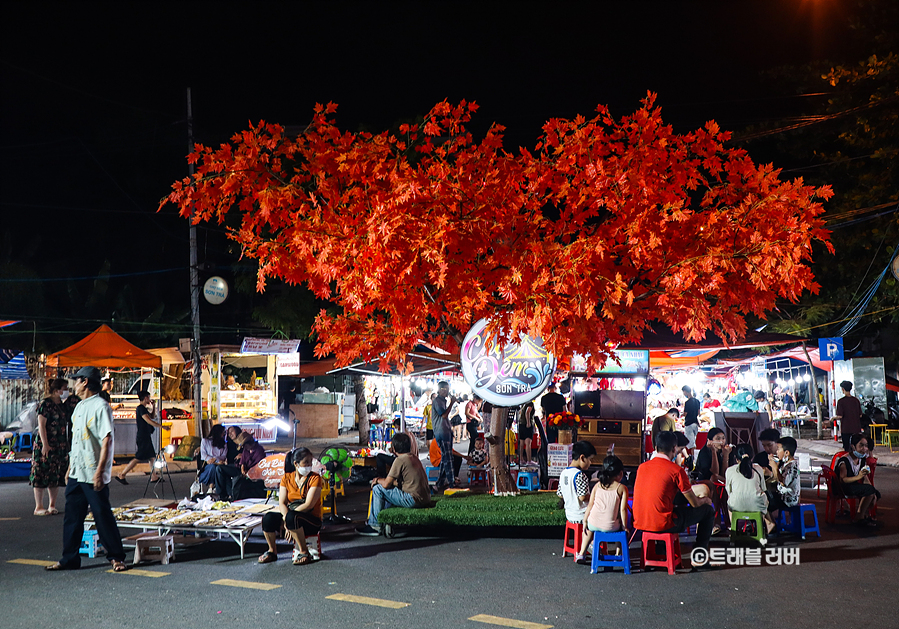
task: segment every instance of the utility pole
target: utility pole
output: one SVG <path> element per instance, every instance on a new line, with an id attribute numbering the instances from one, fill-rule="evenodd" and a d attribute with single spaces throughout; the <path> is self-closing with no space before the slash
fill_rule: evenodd
<path id="1" fill-rule="evenodd" d="M 191 338 L 191 359 L 193 370 L 192 377 L 196 435 L 202 439 L 204 435 L 203 428 L 202 389 L 202 369 L 200 351 L 199 285 L 199 276 L 197 246 L 197 229 L 191 217 L 191 222 L 189 230 L 190 254 L 190 290 L 191 312 L 193 331 Z M 194 149 L 191 90 L 188 86 L 187 96 L 188 154 L 193 153 Z M 195 171 L 194 163 L 189 163 L 189 173 L 192 179 Z"/>

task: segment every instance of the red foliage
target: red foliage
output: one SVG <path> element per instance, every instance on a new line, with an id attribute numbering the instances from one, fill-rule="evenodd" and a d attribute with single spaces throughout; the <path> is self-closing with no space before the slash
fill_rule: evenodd
<path id="1" fill-rule="evenodd" d="M 511 339 L 524 332 L 542 337 L 564 367 L 573 352 L 592 354 L 594 363 L 604 362 L 614 344 L 639 340 L 648 323 L 657 319 L 697 340 L 709 329 L 734 340 L 744 332 L 746 314 L 765 315 L 780 297 L 794 302 L 803 290 L 818 291 L 808 264 L 813 240 L 827 241 L 820 201 L 832 196 L 830 189 L 804 186 L 802 180 L 782 181 L 772 165 L 755 165 L 744 150 L 725 147 L 729 135 L 714 123 L 680 136 L 665 125 L 651 93 L 634 114 L 614 121 L 603 106 L 593 119 L 549 120 L 534 152 L 507 153 L 502 146 L 503 127 L 495 124 L 479 142 L 464 127 L 477 107 L 474 103 L 438 103 L 420 126 L 401 126 L 399 135 L 342 132 L 331 119 L 336 105 L 317 106 L 310 126 L 296 138 L 285 137 L 282 127 L 261 122 L 215 150 L 198 144 L 190 159 L 198 164 L 194 178 L 176 182 L 166 200 L 197 221 L 222 221 L 227 212 L 240 212 L 241 226 L 231 234 L 246 255 L 259 260 L 258 290 L 270 276 L 308 285 L 318 296 L 337 302 L 343 313 L 316 317 L 317 355 L 336 354 L 341 362 L 383 356 L 382 364 L 401 364 L 420 338 L 452 350 L 473 322 L 486 315 Z"/>

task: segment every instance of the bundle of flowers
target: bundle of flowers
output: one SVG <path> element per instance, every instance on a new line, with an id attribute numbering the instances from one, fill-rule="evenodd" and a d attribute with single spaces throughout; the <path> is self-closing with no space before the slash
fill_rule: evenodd
<path id="1" fill-rule="evenodd" d="M 567 411 L 553 414 L 548 417 L 548 425 L 554 427 L 565 429 L 583 428 L 587 427 L 588 423 L 580 418 L 580 416 L 570 412 Z"/>

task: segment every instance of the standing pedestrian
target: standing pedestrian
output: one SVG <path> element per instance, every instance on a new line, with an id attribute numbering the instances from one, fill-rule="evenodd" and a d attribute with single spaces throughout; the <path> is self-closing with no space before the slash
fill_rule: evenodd
<path id="1" fill-rule="evenodd" d="M 475 449 L 475 443 L 479 437 L 480 413 L 479 408 L 481 400 L 477 395 L 473 395 L 471 400 L 466 403 L 464 411 L 466 427 L 469 437 L 469 455 L 470 457 Z"/>
<path id="2" fill-rule="evenodd" d="M 843 396 L 837 403 L 836 412 L 833 421 L 840 420 L 841 437 L 844 451 L 851 452 L 851 446 L 850 441 L 853 435 L 858 434 L 862 432 L 861 418 L 862 418 L 862 409 L 859 400 L 851 394 L 853 383 L 849 381 L 842 381 L 840 385 Z"/>
<path id="3" fill-rule="evenodd" d="M 450 409 L 456 400 L 454 396 L 449 396 L 449 383 L 445 381 L 439 381 L 437 395 L 432 402 L 431 409 L 432 424 L 435 439 L 441 452 L 441 461 L 439 473 L 435 486 L 438 491 L 453 486 L 455 482 L 453 467 L 453 432 L 449 417 Z"/>
<path id="4" fill-rule="evenodd" d="M 557 387 L 555 383 L 550 384 L 541 400 L 542 417 L 545 423 L 549 415 L 564 412 L 566 408 L 566 401 L 563 395 L 557 392 Z M 547 439 L 549 443 L 558 443 L 558 427 L 552 427 L 546 422 L 546 427 Z"/>
<path id="5" fill-rule="evenodd" d="M 116 480 L 123 485 L 127 485 L 126 475 L 140 462 L 152 461 L 156 456 L 152 436 L 156 428 L 165 428 L 157 418 L 153 401 L 148 391 L 144 390 L 138 392 L 139 405 L 136 410 L 136 421 L 137 425 L 136 448 L 135 456 L 121 473 L 115 476 Z M 159 482 L 161 479 L 155 467 L 151 465 L 151 482 Z"/>
<path id="6" fill-rule="evenodd" d="M 101 398 L 105 400 L 107 403 L 111 404 L 111 395 L 113 387 L 113 382 L 112 378 L 108 373 L 102 377 L 101 382 L 101 390 L 99 394 Z"/>
<path id="7" fill-rule="evenodd" d="M 123 546 L 109 500 L 109 488 L 114 452 L 112 414 L 110 406 L 98 395 L 101 389 L 99 369 L 92 367 L 83 367 L 74 375 L 76 393 L 81 399 L 73 414 L 73 434 L 65 495 L 66 499 L 63 538 L 63 553 L 61 559 L 44 569 L 51 571 L 79 569 L 81 560 L 79 552 L 84 532 L 84 523 L 89 507 L 93 515 L 99 538 L 114 571 L 119 572 L 127 570 Z"/>
<path id="8" fill-rule="evenodd" d="M 692 389 L 688 386 L 683 386 L 682 391 L 687 398 L 684 404 L 684 432 L 689 441 L 687 448 L 692 456 L 693 450 L 696 446 L 696 440 L 699 430 L 699 415 L 701 408 L 700 402 L 693 394 Z"/>
<path id="9" fill-rule="evenodd" d="M 34 516 L 55 515 L 59 513 L 56 504 L 58 488 L 65 485 L 65 477 L 69 461 L 68 415 L 61 396 L 68 391 L 68 382 L 64 379 L 50 379 L 47 386 L 49 395 L 41 404 L 38 410 L 38 432 L 32 450 L 32 468 L 30 480 L 34 490 L 35 504 Z M 49 501 L 47 509 L 43 508 L 43 495 L 48 494 Z"/>

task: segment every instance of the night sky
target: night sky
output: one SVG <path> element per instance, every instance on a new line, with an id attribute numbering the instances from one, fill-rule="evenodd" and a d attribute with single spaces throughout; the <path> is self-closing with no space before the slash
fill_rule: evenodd
<path id="1" fill-rule="evenodd" d="M 162 304 L 164 320 L 181 320 L 189 305 L 187 224 L 170 209 L 158 214 L 155 208 L 174 180 L 186 175 L 187 140 L 185 88 L 192 87 L 196 141 L 216 144 L 259 119 L 290 125 L 305 125 L 315 102 L 338 102 L 337 122 L 345 128 L 378 131 L 427 112 L 437 101 L 467 99 L 481 104 L 473 126 L 475 133 L 495 121 L 508 127 L 506 147 L 532 146 L 546 118 L 590 114 L 598 103 L 609 105 L 616 117 L 635 110 L 647 90 L 657 92 L 664 117 L 682 132 L 714 119 L 730 130 L 776 121 L 799 112 L 814 97 L 784 93 L 762 73 L 773 68 L 846 55 L 847 27 L 843 0 L 779 0 L 775 2 L 469 3 L 276 3 L 5 3 L 2 16 L 2 203 L 0 278 L 43 280 L 51 295 L 32 298 L 34 282 L 0 282 L 0 318 L 36 318 L 40 329 L 62 333 L 91 330 L 111 307 L 89 303 L 93 279 L 64 282 L 56 278 L 95 278 L 107 260 L 117 291 L 127 298 L 128 307 L 115 306 L 115 318 L 123 324 L 142 320 Z M 200 257 L 226 267 L 236 260 L 219 230 L 201 230 Z M 204 306 L 204 322 L 235 320 Z"/>

